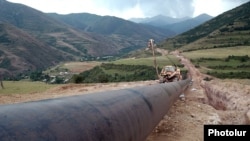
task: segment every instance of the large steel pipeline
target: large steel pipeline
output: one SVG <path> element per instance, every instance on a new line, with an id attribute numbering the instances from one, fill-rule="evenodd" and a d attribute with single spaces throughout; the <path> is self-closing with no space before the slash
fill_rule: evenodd
<path id="1" fill-rule="evenodd" d="M 82 95 L 61 98 L 44 100 L 31 102 L 0 106 L 0 140 L 3 141 L 144 141 L 162 119 L 172 105 L 188 85 L 191 79 L 181 81 L 161 84 L 157 84 L 126 89 L 118 90 Z"/>

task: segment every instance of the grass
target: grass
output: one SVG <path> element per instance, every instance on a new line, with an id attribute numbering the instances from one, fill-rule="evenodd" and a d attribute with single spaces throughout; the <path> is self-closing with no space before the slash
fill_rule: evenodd
<path id="1" fill-rule="evenodd" d="M 111 63 L 117 64 L 134 65 L 139 65 L 154 66 L 154 59 L 153 57 L 149 57 L 147 58 L 132 58 L 122 59 L 110 62 Z M 173 55 L 169 55 L 169 57 L 171 60 L 168 59 L 168 57 L 164 56 L 157 56 L 156 59 L 157 66 L 161 68 L 166 65 L 172 65 L 174 64 L 170 61 L 173 61 L 176 65 L 180 64 L 179 60 L 174 56 Z"/>
<path id="2" fill-rule="evenodd" d="M 93 61 L 90 61 L 86 62 L 68 62 L 60 64 L 56 66 L 45 71 L 45 73 L 47 73 L 55 75 L 62 71 L 62 72 L 64 71 L 68 71 L 74 73 L 79 73 L 84 71 L 89 70 L 96 66 L 101 64 L 101 62 Z"/>
<path id="3" fill-rule="evenodd" d="M 64 63 L 61 67 L 61 68 L 65 68 L 72 72 L 79 72 L 77 73 L 91 69 L 96 66 L 101 64 L 100 62 L 94 61 L 90 61 L 88 62 L 72 62 Z"/>
<path id="4" fill-rule="evenodd" d="M 240 47 L 233 47 L 223 48 L 209 49 L 193 51 L 187 52 L 183 52 L 182 54 L 186 57 L 190 59 L 196 59 L 204 57 L 202 58 L 225 58 L 229 56 L 230 55 L 241 56 L 246 55 L 250 56 L 250 46 L 242 46 Z"/>
<path id="5" fill-rule="evenodd" d="M 183 55 L 188 58 L 192 60 L 192 63 L 199 67 L 200 71 L 204 73 L 212 72 L 218 72 L 220 77 L 228 78 L 232 78 L 238 75 L 239 77 L 237 78 L 248 78 L 249 76 L 248 77 L 250 70 L 250 61 L 247 61 L 243 62 L 240 60 L 230 59 L 226 61 L 226 58 L 228 58 L 228 56 L 246 56 L 246 55 L 250 56 L 250 47 L 248 46 L 243 46 L 239 47 L 233 47 L 223 48 L 209 49 L 186 52 L 183 52 Z"/>
<path id="6" fill-rule="evenodd" d="M 3 81 L 4 89 L 0 89 L 0 95 L 3 94 L 21 94 L 34 93 L 43 92 L 53 87 L 57 86 L 59 85 L 55 85 L 47 84 L 43 82 L 38 82 L 22 81 Z"/>

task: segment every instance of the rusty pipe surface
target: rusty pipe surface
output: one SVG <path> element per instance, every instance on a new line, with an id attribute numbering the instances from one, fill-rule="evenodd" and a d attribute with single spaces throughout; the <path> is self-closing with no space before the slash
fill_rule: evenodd
<path id="1" fill-rule="evenodd" d="M 102 92 L 97 93 L 45 100 L 31 102 L 0 106 L 0 140 L 3 141 L 144 141 L 162 119 L 171 106 L 187 86 L 191 79 L 182 80 L 182 81 L 138 87 L 126 89 Z"/>

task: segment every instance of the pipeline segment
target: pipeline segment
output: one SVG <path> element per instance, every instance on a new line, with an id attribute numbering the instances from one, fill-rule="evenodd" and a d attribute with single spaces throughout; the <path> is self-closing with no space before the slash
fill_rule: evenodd
<path id="1" fill-rule="evenodd" d="M 0 106 L 0 140 L 3 141 L 144 141 L 147 137 L 162 119 L 172 105 L 188 85 L 190 81 L 190 79 L 169 83 L 151 85 L 119 90 L 109 91 L 83 95 L 37 101 L 31 102 Z"/>

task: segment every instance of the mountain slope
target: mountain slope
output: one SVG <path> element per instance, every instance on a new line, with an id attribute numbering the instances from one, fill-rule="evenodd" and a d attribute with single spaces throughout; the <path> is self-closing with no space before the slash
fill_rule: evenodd
<path id="1" fill-rule="evenodd" d="M 230 46 L 245 45 L 249 45 L 250 43 L 249 41 L 250 37 L 249 33 L 250 31 L 250 14 L 249 16 L 250 11 L 249 6 L 250 8 L 250 2 L 249 2 L 226 12 L 212 19 L 207 22 L 184 33 L 175 37 L 167 39 L 163 44 L 163 47 L 170 50 L 182 48 L 184 50 L 205 49 L 209 48 L 222 47 Z"/>
<path id="2" fill-rule="evenodd" d="M 134 21 L 132 22 L 147 24 L 157 26 L 162 26 L 172 24 L 177 23 L 190 19 L 189 17 L 179 18 L 174 18 L 166 16 L 160 15 L 158 15 L 153 17 L 147 18 L 134 18 L 130 19 L 130 21 Z"/>
<path id="3" fill-rule="evenodd" d="M 38 39 L 50 46 L 56 48 L 56 49 L 65 53 L 64 55 L 68 55 L 72 57 L 78 58 L 82 56 L 108 54 L 117 53 L 119 49 L 115 49 L 116 47 L 114 43 L 110 40 L 102 36 L 83 32 L 79 32 L 64 24 L 56 20 L 41 12 L 31 8 L 24 5 L 12 3 L 8 2 L 4 0 L 0 0 L 0 21 L 8 23 L 13 25 L 21 29 L 26 31 L 33 36 Z M 108 52 L 100 52 L 96 50 L 103 50 L 102 47 L 109 47 L 114 51 Z"/>
<path id="4" fill-rule="evenodd" d="M 29 35 L 28 33 L 8 24 L 2 23 L 0 23 L 0 43 L 1 41 L 0 48 L 0 74 L 3 75 L 9 75 L 9 76 L 17 74 L 23 72 L 27 72 L 36 69 L 43 69 L 52 65 L 54 65 L 60 62 L 60 61 L 67 60 L 67 56 L 63 56 L 56 50 L 48 46 L 47 46 L 42 42 Z M 53 55 L 50 54 L 53 53 Z"/>
<path id="5" fill-rule="evenodd" d="M 176 33 L 174 35 L 182 33 L 191 29 L 213 18 L 213 17 L 210 16 L 206 14 L 202 14 L 198 16 L 193 18 L 186 17 L 182 18 L 173 18 L 161 15 L 157 15 L 157 16 L 151 18 L 147 18 L 131 19 L 130 20 L 138 23 L 142 23 L 148 25 L 150 25 L 162 28 L 162 29 L 169 30 Z"/>
<path id="6" fill-rule="evenodd" d="M 174 30 L 172 31 L 176 32 L 176 34 L 180 34 L 189 30 L 197 26 L 202 24 L 203 23 L 212 19 L 212 17 L 206 14 L 202 14 L 194 18 L 188 19 L 187 20 L 172 24 L 168 25 L 165 25 L 164 28 Z"/>
<path id="7" fill-rule="evenodd" d="M 63 61 L 77 60 L 83 57 L 115 54 L 119 53 L 119 46 L 115 44 L 112 40 L 103 36 L 78 31 L 73 29 L 67 25 L 60 22 L 52 18 L 41 12 L 21 4 L 10 3 L 4 0 L 0 0 L 0 22 L 1 26 L 0 35 L 0 73 L 13 76 L 19 73 L 45 68 L 47 67 Z"/>
<path id="8" fill-rule="evenodd" d="M 111 38 L 119 43 L 121 43 L 120 41 L 124 42 L 124 44 L 120 44 L 121 46 L 125 46 L 137 48 L 144 47 L 146 43 L 145 43 L 149 38 L 153 38 L 157 41 L 159 41 L 165 38 L 166 37 L 172 36 L 174 33 L 169 30 L 155 27 L 141 24 L 137 24 L 123 19 L 111 16 L 100 16 L 92 14 L 84 13 L 80 13 L 64 15 L 54 14 L 56 13 L 50 13 L 49 15 L 54 18 L 79 30 L 79 29 L 83 31 L 88 32 L 95 33 L 107 36 Z"/>
<path id="9" fill-rule="evenodd" d="M 62 61 L 67 61 L 78 60 L 84 58 L 112 55 L 119 55 L 146 46 L 148 38 L 155 38 L 155 40 L 161 40 L 167 37 L 171 32 L 164 32 L 164 30 L 150 26 L 146 26 L 121 19 L 115 17 L 91 15 L 86 19 L 82 20 L 81 14 L 77 14 L 69 15 L 69 21 L 78 19 L 78 21 L 68 23 L 57 18 L 52 17 L 33 8 L 20 4 L 8 2 L 5 0 L 0 0 L 0 13 L 1 33 L 0 37 L 3 42 L 0 42 L 0 53 L 1 51 L 0 62 L 1 70 L 7 74 L 15 74 L 20 73 L 25 70 L 34 70 L 46 67 Z M 17 64 L 21 64 L 12 60 L 13 55 L 16 60 L 20 60 L 20 62 L 24 62 L 28 65 L 15 65 Z"/>
<path id="10" fill-rule="evenodd" d="M 47 14 L 41 12 L 31 8 L 24 5 L 12 3 L 8 2 L 4 0 L 0 0 L 0 21 L 6 22 L 24 30 L 31 34 L 38 39 L 53 47 L 62 51 L 69 55 L 74 56 L 95 56 L 112 55 L 120 53 L 127 48 L 131 50 L 139 48 L 144 47 L 148 38 L 155 38 L 155 40 L 161 40 L 171 35 L 171 32 L 150 26 L 147 26 L 133 23 L 119 18 L 107 16 L 99 16 L 91 14 L 80 14 L 58 15 L 52 17 Z"/>

